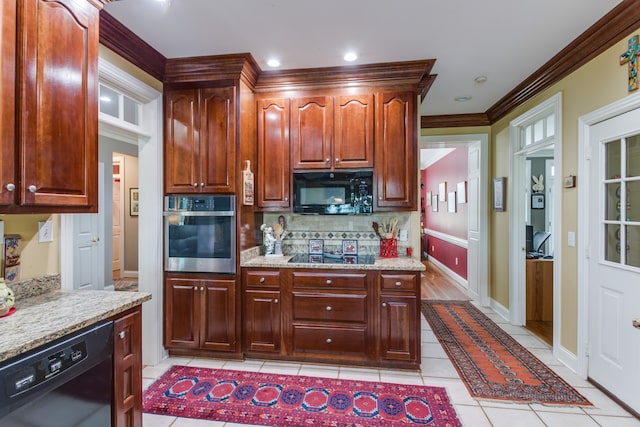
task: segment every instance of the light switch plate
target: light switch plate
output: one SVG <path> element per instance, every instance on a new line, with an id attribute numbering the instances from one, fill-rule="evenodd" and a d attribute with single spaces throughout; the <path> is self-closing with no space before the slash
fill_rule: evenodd
<path id="1" fill-rule="evenodd" d="M 567 235 L 567 243 L 569 247 L 575 247 L 575 232 L 571 232 L 570 230 Z"/>
<path id="2" fill-rule="evenodd" d="M 53 225 L 51 219 L 46 221 L 38 221 L 38 240 L 40 243 L 51 242 L 53 241 Z"/>
<path id="3" fill-rule="evenodd" d="M 399 233 L 399 241 L 403 241 L 403 242 L 408 240 L 408 230 L 404 229 L 401 229 Z"/>

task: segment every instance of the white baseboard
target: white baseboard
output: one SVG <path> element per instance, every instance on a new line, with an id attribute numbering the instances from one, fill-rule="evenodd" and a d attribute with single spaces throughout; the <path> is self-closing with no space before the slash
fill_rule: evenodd
<path id="1" fill-rule="evenodd" d="M 559 345 L 554 352 L 554 356 L 564 365 L 572 371 L 583 379 L 587 379 L 586 372 L 580 372 L 577 356 L 573 353 L 564 347 Z"/>
<path id="2" fill-rule="evenodd" d="M 504 306 L 492 298 L 490 298 L 489 306 L 499 315 L 505 319 L 508 323 L 510 317 L 509 312 L 509 310 Z"/>
<path id="3" fill-rule="evenodd" d="M 138 271 L 134 271 L 124 270 L 123 273 L 123 277 L 120 278 L 133 278 L 133 277 L 137 278 L 138 276 Z"/>
<path id="4" fill-rule="evenodd" d="M 431 263 L 449 277 L 454 280 L 457 284 L 463 288 L 465 292 L 468 291 L 468 281 L 459 275 L 442 263 L 432 256 L 429 256 L 427 261 Z"/>

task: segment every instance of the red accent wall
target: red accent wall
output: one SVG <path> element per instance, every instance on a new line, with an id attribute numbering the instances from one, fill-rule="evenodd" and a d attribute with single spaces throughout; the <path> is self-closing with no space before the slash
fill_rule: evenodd
<path id="1" fill-rule="evenodd" d="M 454 237 L 466 240 L 468 236 L 468 203 L 456 203 L 456 212 L 450 213 L 446 202 L 438 202 L 438 212 L 433 212 L 433 206 L 427 206 L 426 194 L 429 190 L 433 195 L 437 195 L 439 191 L 439 183 L 446 182 L 447 201 L 450 192 L 457 192 L 457 184 L 468 180 L 468 148 L 456 148 L 456 149 L 421 172 L 421 217 L 422 227 Z M 467 279 L 467 249 L 437 238 L 425 235 L 425 245 L 428 254 L 463 278 Z M 457 257 L 459 264 L 454 263 Z"/>

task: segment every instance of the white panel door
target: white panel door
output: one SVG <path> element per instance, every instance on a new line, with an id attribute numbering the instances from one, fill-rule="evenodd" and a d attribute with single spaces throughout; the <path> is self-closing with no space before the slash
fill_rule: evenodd
<path id="1" fill-rule="evenodd" d="M 482 279 L 481 275 L 482 251 L 480 244 L 481 238 L 481 217 L 480 212 L 481 206 L 480 202 L 481 188 L 481 144 L 478 142 L 469 145 L 468 150 L 468 178 L 467 189 L 468 211 L 468 247 L 467 251 L 468 257 L 467 263 L 468 267 L 467 273 L 468 289 L 471 297 L 475 300 L 481 300 L 480 282 Z"/>
<path id="2" fill-rule="evenodd" d="M 74 289 L 102 289 L 99 279 L 99 274 L 101 270 L 99 265 L 98 230 L 98 214 L 75 214 L 74 219 L 74 268 L 73 283 Z"/>
<path id="3" fill-rule="evenodd" d="M 633 110 L 592 126 L 589 140 L 591 156 L 589 178 L 589 263 L 588 279 L 589 287 L 589 377 L 601 385 L 634 410 L 640 413 L 640 394 L 637 389 L 640 379 L 638 364 L 640 360 L 640 252 L 640 110 Z"/>

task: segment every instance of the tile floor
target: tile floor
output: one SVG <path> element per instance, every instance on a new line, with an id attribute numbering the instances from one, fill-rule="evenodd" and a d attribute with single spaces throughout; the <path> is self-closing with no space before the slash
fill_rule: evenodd
<path id="1" fill-rule="evenodd" d="M 545 427 L 623 427 L 640 426 L 640 421 L 632 416 L 590 384 L 553 359 L 550 347 L 525 329 L 511 325 L 488 308 L 480 308 L 540 359 L 560 375 L 593 403 L 595 407 L 552 407 L 535 404 L 502 403 L 476 400 L 472 398 L 423 317 L 422 322 L 422 372 L 411 372 L 377 369 L 250 360 L 244 361 L 232 361 L 192 358 L 170 358 L 155 366 L 146 366 L 143 371 L 143 388 L 147 387 L 173 364 L 302 375 L 413 384 L 445 387 L 463 425 L 469 427 Z M 248 425 L 144 414 L 142 423 L 146 427 L 239 427 Z"/>

